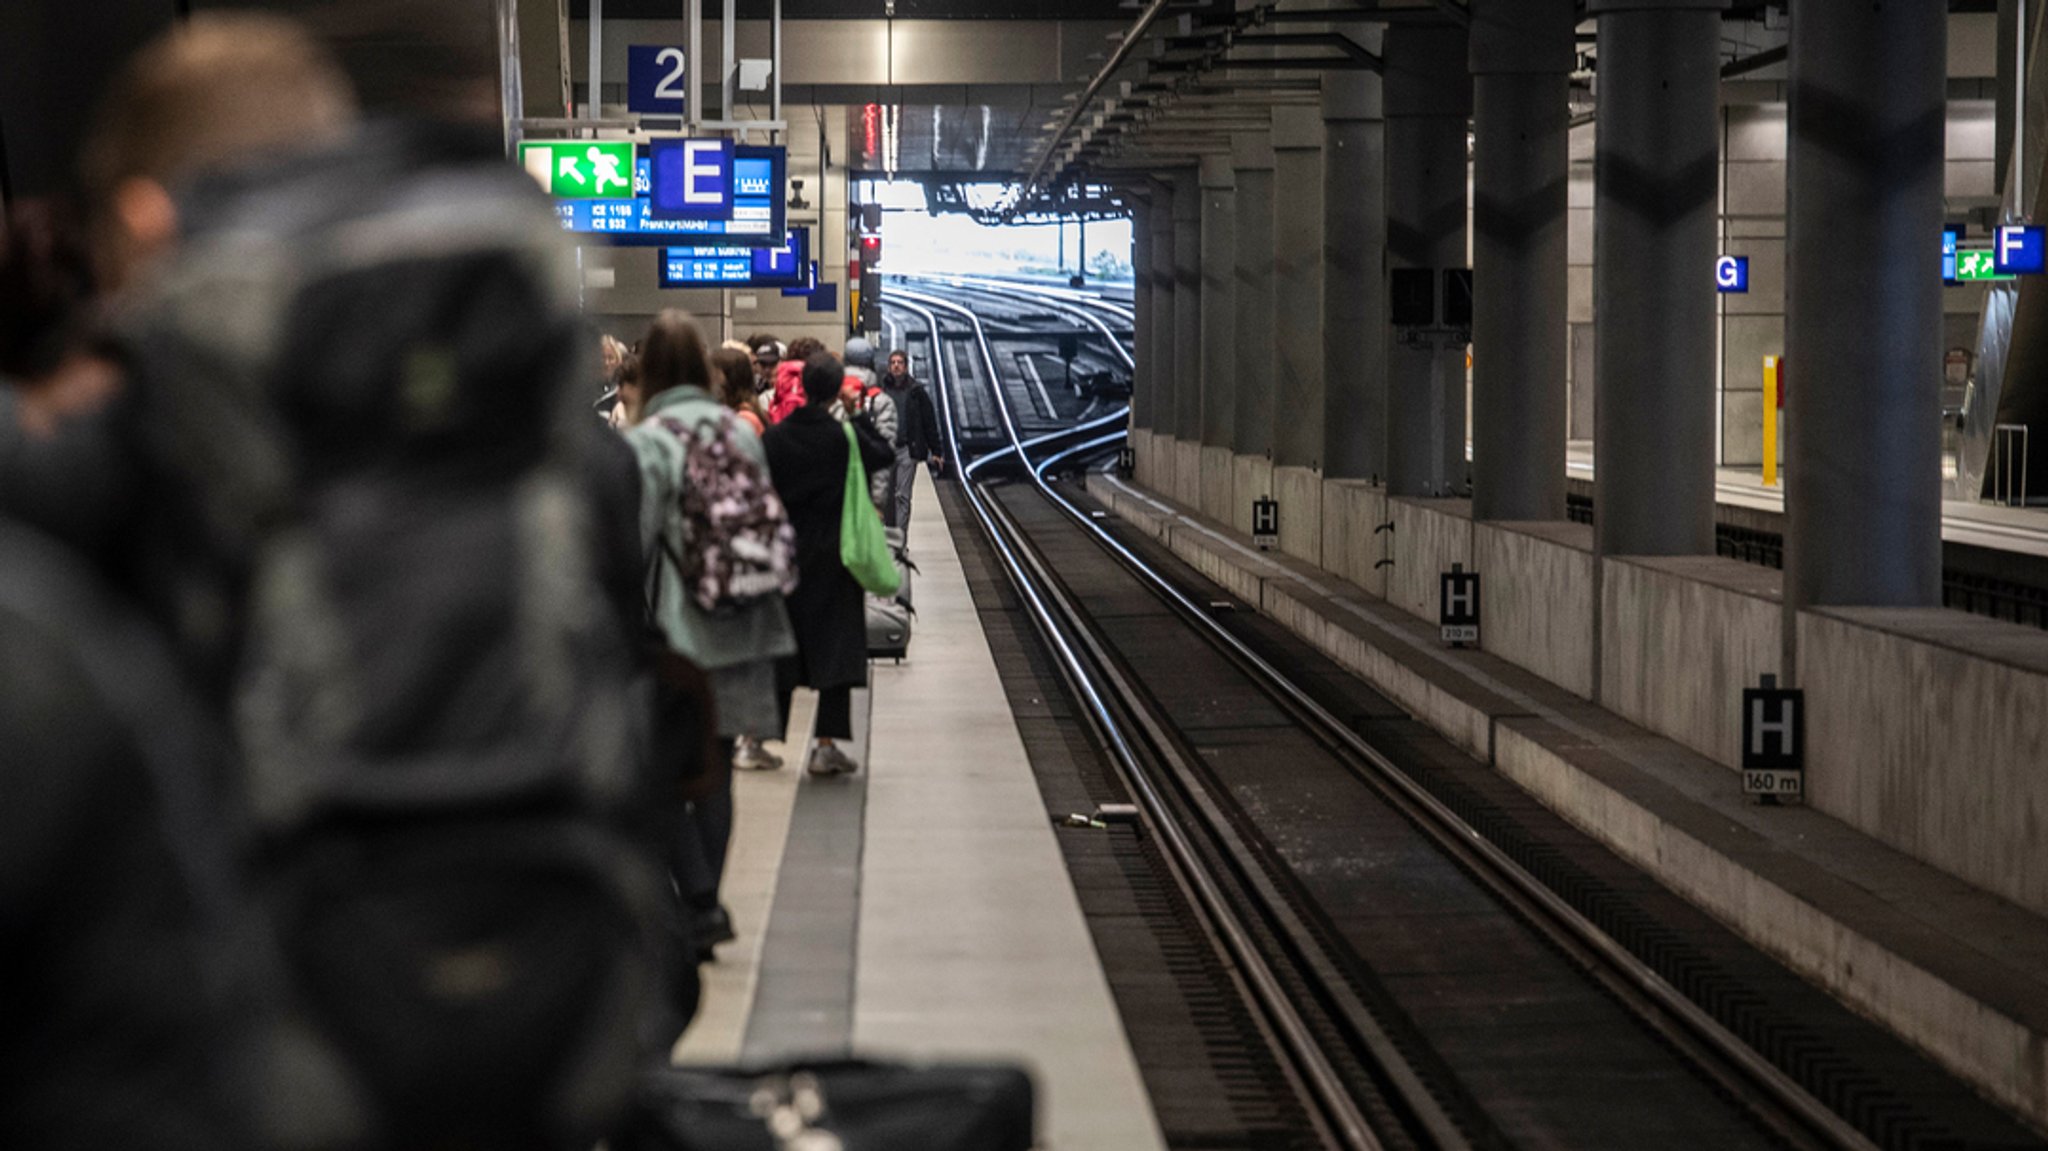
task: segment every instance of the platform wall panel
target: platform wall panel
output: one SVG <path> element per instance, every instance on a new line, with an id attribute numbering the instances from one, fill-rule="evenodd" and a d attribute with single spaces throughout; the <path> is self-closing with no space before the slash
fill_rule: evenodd
<path id="1" fill-rule="evenodd" d="M 1374 596 L 1386 597 L 1386 567 L 1377 565 L 1393 545 L 1389 532 L 1376 530 L 1387 521 L 1387 502 L 1384 489 L 1360 480 L 1325 479 L 1322 491 L 1322 567 Z"/>
<path id="2" fill-rule="evenodd" d="M 1174 445 L 1174 465 L 1173 484 L 1170 495 L 1173 500 L 1190 509 L 1200 509 L 1202 496 L 1201 479 L 1203 446 L 1197 441 L 1175 440 Z"/>
<path id="3" fill-rule="evenodd" d="M 1469 500 L 1393 498 L 1388 501 L 1393 526 L 1395 563 L 1388 570 L 1386 599 L 1403 610 L 1433 623 L 1439 618 L 1441 573 L 1450 571 L 1454 563 L 1472 567 L 1472 524 Z"/>
<path id="4" fill-rule="evenodd" d="M 1205 445 L 1200 449 L 1199 508 L 1206 517 L 1235 526 L 1236 519 L 1233 515 L 1234 464 L 1232 452 L 1228 447 Z"/>
<path id="5" fill-rule="evenodd" d="M 1803 611 L 1798 616 L 1798 660 L 1810 718 L 1806 736 L 1809 803 L 1890 845 L 2040 914 L 2048 914 L 2048 686 L 2048 632 L 1941 609 L 1834 609 Z"/>
<path id="6" fill-rule="evenodd" d="M 1757 685 L 1759 675 L 1780 673 L 1782 610 L 1776 595 L 1781 573 L 1720 556 L 1693 557 L 1608 557 L 1603 561 L 1602 592 L 1600 703 L 1610 710 L 1732 768 L 1739 766 L 1741 690 Z"/>
<path id="7" fill-rule="evenodd" d="M 1590 699 L 1594 689 L 1594 564 L 1590 527 L 1569 523 L 1516 525 L 1481 522 L 1472 526 L 1472 566 L 1481 576 L 1481 647 L 1578 695 Z"/>
<path id="8" fill-rule="evenodd" d="M 1262 497 L 1270 497 L 1273 493 L 1273 465 L 1265 456 L 1235 455 L 1232 459 L 1231 515 L 1226 520 L 1236 531 L 1251 534 L 1252 502 Z"/>
<path id="9" fill-rule="evenodd" d="M 1286 466 L 1274 468 L 1275 497 L 1279 504 L 1280 534 L 1280 551 L 1313 564 L 1322 563 L 1322 481 L 1319 473 L 1307 467 Z"/>

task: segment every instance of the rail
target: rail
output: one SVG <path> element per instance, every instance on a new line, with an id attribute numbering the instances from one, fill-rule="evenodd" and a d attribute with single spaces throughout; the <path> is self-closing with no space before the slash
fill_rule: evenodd
<path id="1" fill-rule="evenodd" d="M 1500 897 L 1567 952 L 1579 956 L 1589 972 L 1671 1042 L 1699 1057 L 1701 1065 L 1803 1143 L 1871 1151 L 1871 1141 L 1566 901 L 1319 703 L 1048 482 L 1047 472 L 1084 449 L 1113 445 L 1116 435 L 1093 436 L 1033 462 L 1010 410 L 979 317 L 959 304 L 914 292 L 896 293 L 938 333 L 938 310 L 955 314 L 970 328 L 1012 444 L 998 457 L 1019 459 L 1039 493 L 1128 569 L 1323 741 L 1350 754 L 1376 789 Z M 1173 767 L 1165 721 L 1149 715 L 1086 619 L 999 504 L 985 495 L 977 478 L 988 459 L 962 469 L 970 505 L 1066 677 L 1147 815 L 1147 826 L 1164 845 L 1250 981 L 1313 1094 L 1350 1146 L 1376 1146 L 1348 1092 L 1328 1072 L 1329 1064 L 1249 939 L 1250 933 L 1201 868 L 1201 858 L 1176 824 L 1138 750 L 1141 743 Z M 1344 1013 L 1366 1051 L 1379 1060 L 1402 1105 L 1439 1146 L 1461 1146 L 1464 1137 L 1362 1013 Z M 1233 838 L 1228 817 L 1212 817 L 1210 835 Z M 1134 738 L 1117 719 L 1126 708 L 1144 738 Z M 1276 900 L 1261 910 L 1276 923 L 1288 919 Z M 1313 955 L 1314 946 L 1298 935 L 1292 942 L 1297 955 Z M 953 401 L 951 381 L 941 378 L 939 391 L 949 410 Z M 1065 437 L 1041 436 L 1033 444 Z"/>

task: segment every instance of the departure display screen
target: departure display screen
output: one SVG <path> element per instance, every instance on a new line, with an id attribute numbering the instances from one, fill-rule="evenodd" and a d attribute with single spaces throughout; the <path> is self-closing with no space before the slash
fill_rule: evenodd
<path id="1" fill-rule="evenodd" d="M 723 246 L 775 246 L 786 233 L 786 215 L 782 194 L 786 173 L 786 151 L 779 147 L 740 146 L 733 149 L 732 215 L 730 219 L 658 219 L 652 214 L 652 171 L 650 159 L 643 155 L 636 160 L 632 198 L 557 200 L 554 207 L 564 230 L 621 245 L 669 245 L 697 239 Z"/>
<path id="2" fill-rule="evenodd" d="M 785 243 L 779 247 L 694 246 L 664 248 L 660 265 L 660 285 L 664 288 L 731 287 L 790 287 L 806 285 L 809 267 L 807 228 L 788 229 Z"/>

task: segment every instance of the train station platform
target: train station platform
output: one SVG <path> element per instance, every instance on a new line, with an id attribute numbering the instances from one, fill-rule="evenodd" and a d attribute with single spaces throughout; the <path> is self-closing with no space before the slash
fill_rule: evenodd
<path id="1" fill-rule="evenodd" d="M 1040 1144 L 1066 1151 L 1137 1151 L 1162 1145 L 1159 1130 L 970 594 L 941 503 L 921 484 L 910 534 L 917 621 L 909 659 L 875 664 L 870 692 L 856 694 L 854 754 L 864 768 L 852 776 L 813 778 L 801 771 L 815 701 L 800 692 L 777 771 L 736 773 L 736 828 L 723 891 L 739 937 L 706 966 L 704 1007 L 676 1049 L 679 1062 L 721 1064 L 851 1055 L 882 1058 L 1015 1061 L 1029 1068 L 1037 1084 Z"/>
<path id="2" fill-rule="evenodd" d="M 1739 776 L 1723 762 L 1640 724 L 1503 656 L 1485 639 L 1479 648 L 1451 649 L 1399 590 L 1397 576 L 1375 591 L 1298 556 L 1258 549 L 1246 534 L 1158 493 L 1106 473 L 1088 475 L 1088 493 L 1114 517 L 1161 544 L 1223 590 L 1276 621 L 1613 851 L 1867 1017 L 1876 1020 L 2039 1128 L 2048 1122 L 2048 916 L 1971 884 L 1812 806 L 1759 805 L 1743 794 Z M 1388 514 L 1408 547 L 1430 538 L 1428 522 L 1397 500 Z M 1644 647 L 1670 647 L 1679 661 L 1719 663 L 1675 631 Z M 1552 645 L 1564 634 L 1566 605 L 1552 600 L 1529 609 L 1550 619 Z M 1665 673 L 1639 666 L 1631 680 L 1646 685 Z M 1332 552 L 1348 554 L 1357 544 L 1332 537 Z M 1653 689 L 1693 697 L 1699 693 L 1666 683 Z M 1951 748 L 1946 759 L 1968 761 L 1966 751 Z M 1527 606 L 1510 597 L 1502 615 Z"/>
<path id="3" fill-rule="evenodd" d="M 1942 503 L 1942 537 L 1945 542 L 1996 551 L 2012 552 L 2037 557 L 2048 557 L 2048 508 L 2001 505 L 1979 501 L 1944 499 Z M 1725 508 L 1740 508 L 1774 518 L 1784 513 L 1784 481 L 1766 486 L 1759 471 L 1725 467 L 1716 469 L 1715 501 Z M 1593 482 L 1595 465 L 1591 444 L 1575 441 L 1568 449 L 1567 471 L 1570 479 L 1587 484 Z"/>

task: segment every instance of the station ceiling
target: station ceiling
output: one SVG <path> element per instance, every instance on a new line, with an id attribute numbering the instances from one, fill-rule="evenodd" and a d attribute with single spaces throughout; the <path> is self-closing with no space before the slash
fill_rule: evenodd
<path id="1" fill-rule="evenodd" d="M 1128 20 L 1132 12 L 1117 0 L 895 0 L 893 16 L 899 19 L 1040 20 Z M 885 19 L 889 14 L 884 0 L 783 0 L 784 19 Z M 604 19 L 673 19 L 682 16 L 682 0 L 603 0 Z M 741 19 L 767 19 L 770 13 L 769 0 L 736 0 Z M 587 19 L 590 0 L 569 0 L 570 19 Z M 724 0 L 703 0 L 706 18 L 722 17 Z"/>

